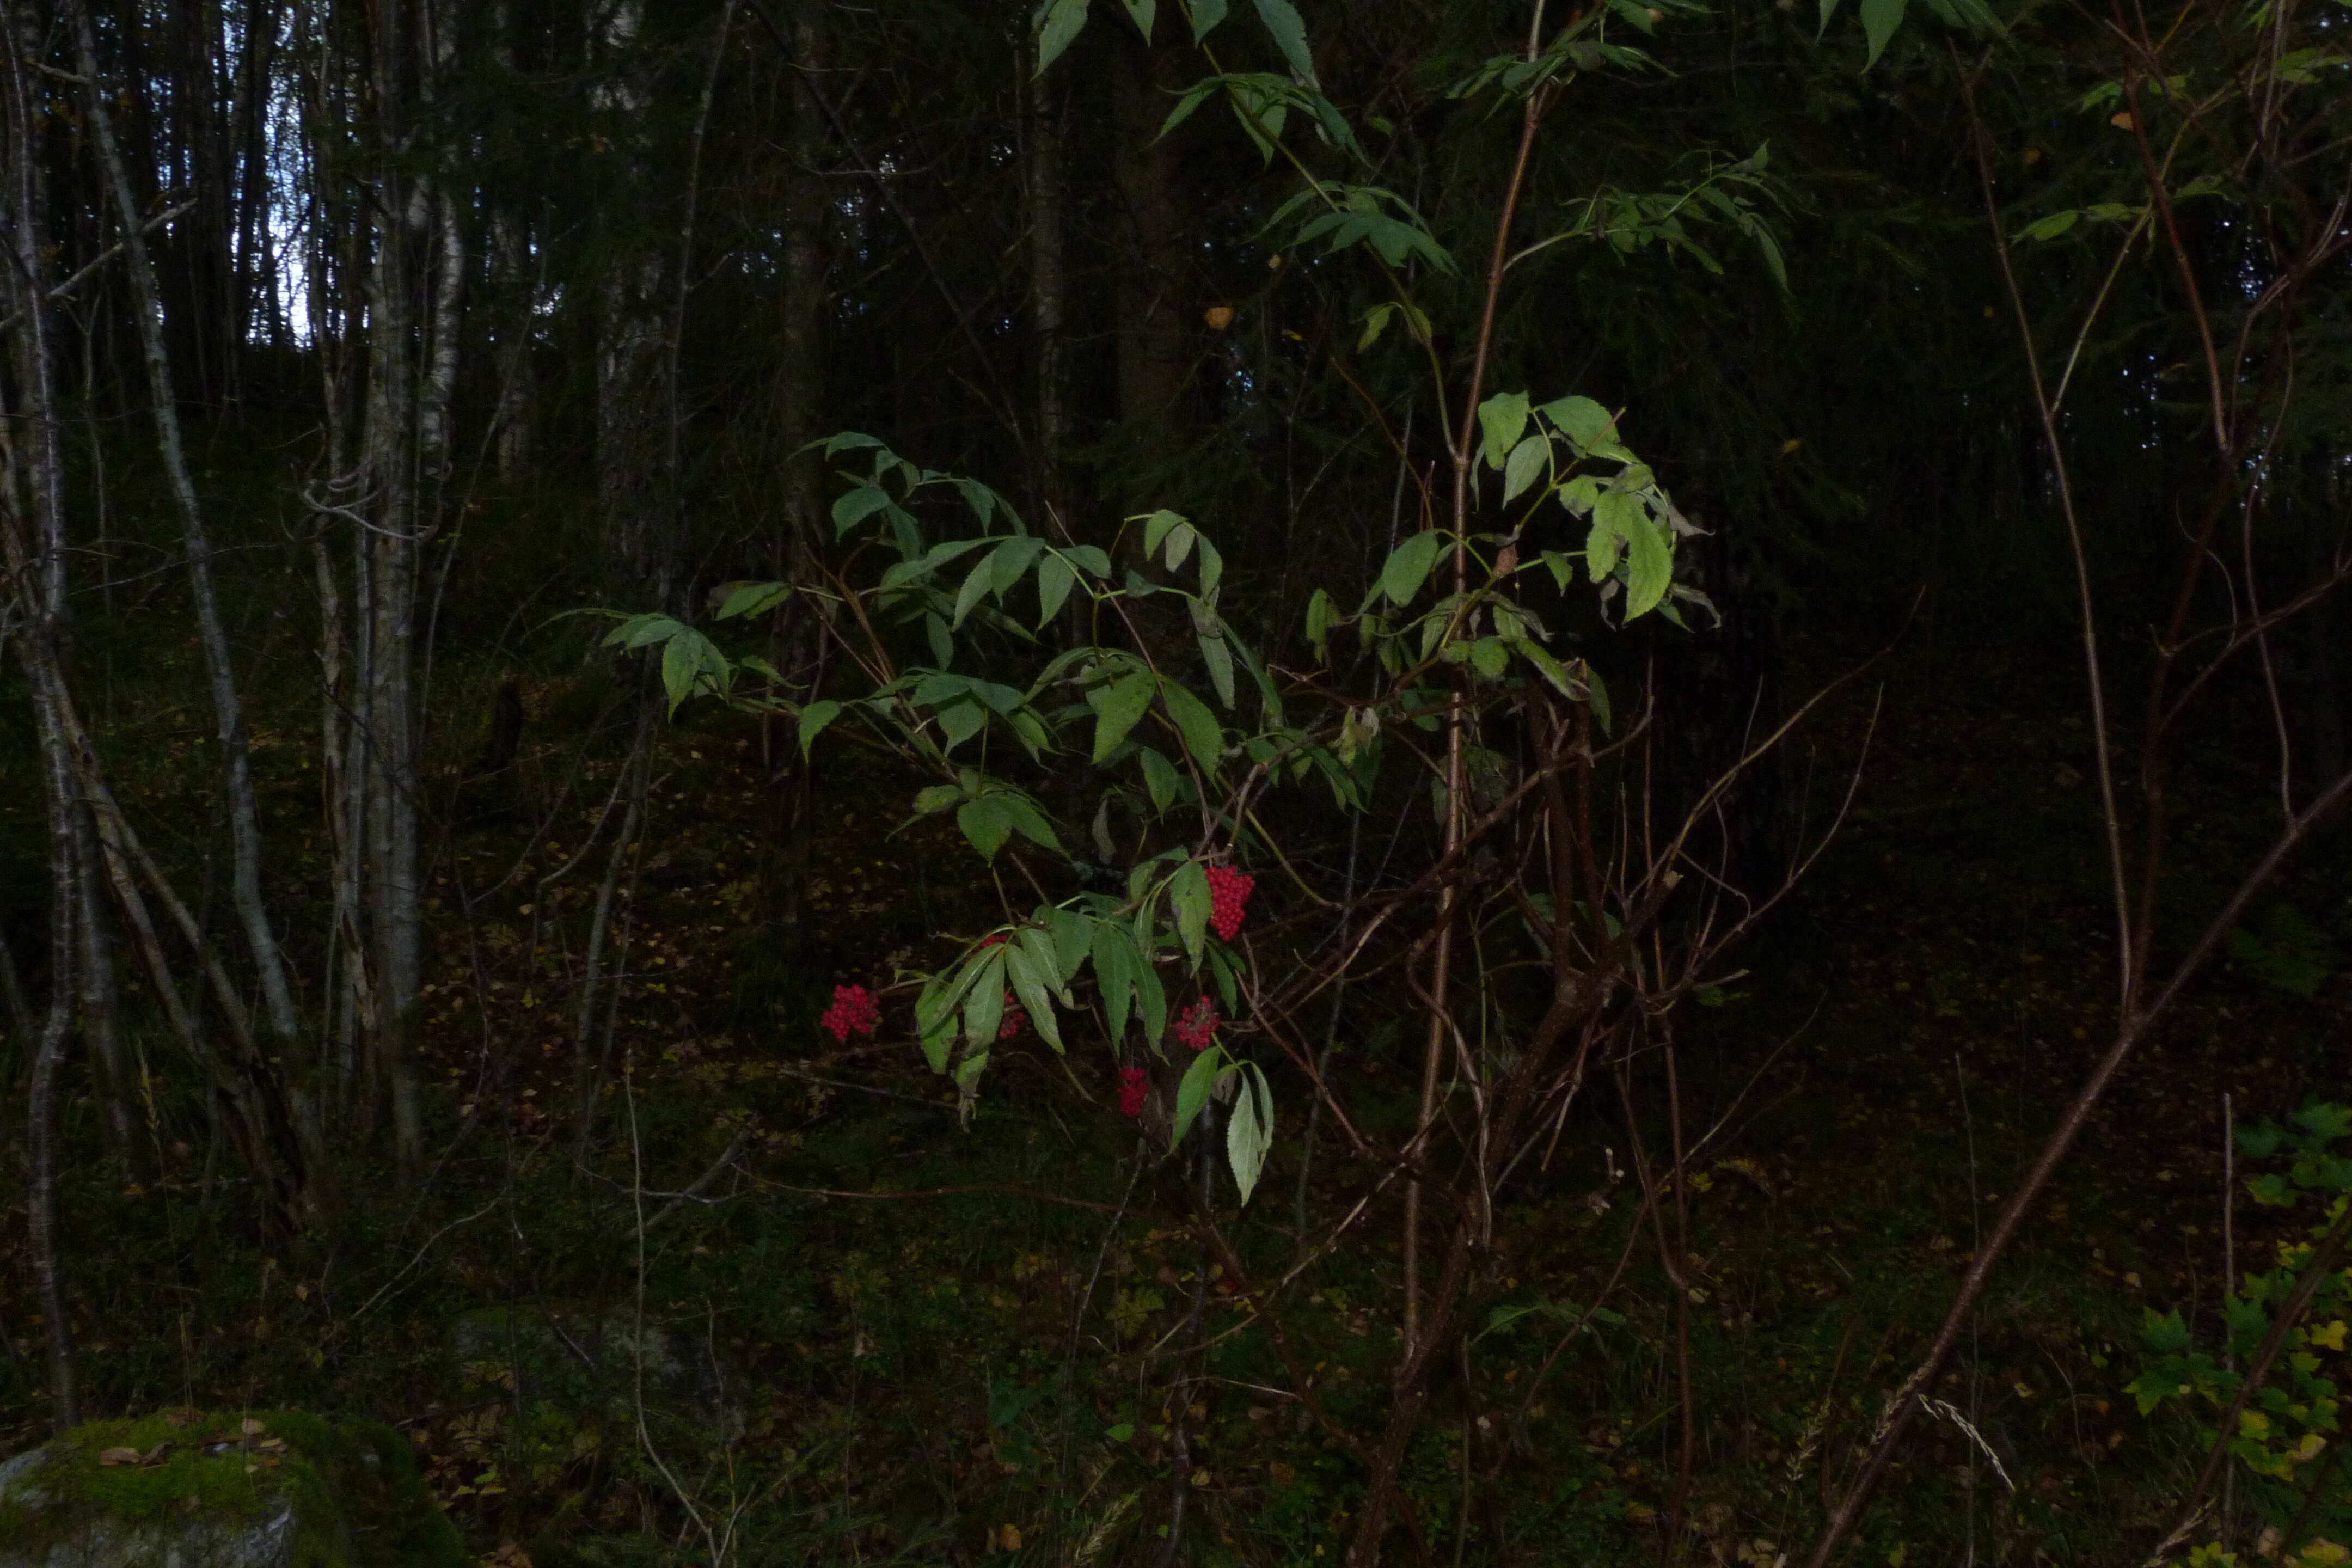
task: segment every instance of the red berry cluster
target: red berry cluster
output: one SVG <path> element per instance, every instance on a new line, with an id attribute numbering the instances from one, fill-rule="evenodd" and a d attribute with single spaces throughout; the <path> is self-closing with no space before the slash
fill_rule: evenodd
<path id="1" fill-rule="evenodd" d="M 1003 995 L 1003 1008 L 997 1037 L 1000 1041 L 1012 1038 L 1026 1026 L 1028 1021 L 1025 1012 L 1019 1006 L 1015 994 L 1008 990 Z"/>
<path id="2" fill-rule="evenodd" d="M 1178 1039 L 1196 1053 L 1203 1049 L 1212 1040 L 1221 1022 L 1213 1001 L 1203 996 L 1180 1016 L 1172 1030 Z"/>
<path id="3" fill-rule="evenodd" d="M 1147 1091 L 1147 1074 L 1142 1067 L 1127 1067 L 1120 1069 L 1119 1110 L 1122 1116 L 1131 1119 L 1139 1116 L 1145 1101 Z"/>
<path id="4" fill-rule="evenodd" d="M 1255 878 L 1229 866 L 1218 865 L 1208 868 L 1206 874 L 1212 895 L 1211 924 L 1223 941 L 1231 942 L 1243 925 L 1245 906 L 1255 886 Z"/>
<path id="5" fill-rule="evenodd" d="M 855 984 L 837 984 L 834 991 L 833 1003 L 819 1018 L 821 1026 L 834 1035 L 837 1041 L 845 1043 L 851 1034 L 872 1036 L 881 1021 L 878 1001 L 866 987 Z"/>

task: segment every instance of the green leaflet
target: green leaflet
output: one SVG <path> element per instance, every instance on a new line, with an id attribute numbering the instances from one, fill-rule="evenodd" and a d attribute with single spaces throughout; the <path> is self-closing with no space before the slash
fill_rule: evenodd
<path id="1" fill-rule="evenodd" d="M 991 861 L 1010 837 L 1014 826 L 1013 819 L 1003 796 L 991 795 L 969 801 L 957 809 L 958 826 L 982 859 Z"/>
<path id="2" fill-rule="evenodd" d="M 1041 630 L 1053 620 L 1066 601 L 1076 580 L 1076 570 L 1066 559 L 1057 553 L 1046 556 L 1039 564 L 1037 583 L 1040 609 L 1038 624 Z"/>
<path id="3" fill-rule="evenodd" d="M 1399 544 L 1383 564 L 1381 581 L 1381 591 L 1395 605 L 1403 606 L 1420 593 L 1438 556 L 1443 541 L 1437 530 L 1429 530 L 1414 534 Z"/>
<path id="4" fill-rule="evenodd" d="M 994 1042 L 1002 1018 L 1003 1002 L 1005 948 L 1003 944 L 985 949 L 968 965 L 969 978 L 962 1005 L 966 1042 L 969 1052 L 984 1055 Z"/>
<path id="5" fill-rule="evenodd" d="M 1478 415 L 1483 438 L 1483 458 L 1489 468 L 1501 468 L 1523 433 L 1530 407 L 1526 393 L 1507 393 L 1492 397 L 1479 406 Z"/>
<path id="6" fill-rule="evenodd" d="M 888 495 L 877 485 L 868 483 L 851 489 L 836 500 L 830 510 L 837 537 L 845 534 L 866 518 L 890 505 Z"/>
<path id="7" fill-rule="evenodd" d="M 969 572 L 960 590 L 952 612 L 951 627 L 959 628 L 971 611 L 994 586 L 993 557 L 984 558 Z"/>
<path id="8" fill-rule="evenodd" d="M 1262 1173 L 1264 1163 L 1273 1142 L 1273 1110 L 1270 1087 L 1255 1063 L 1243 1062 L 1236 1068 L 1237 1089 L 1227 1129 L 1228 1158 L 1243 1205 L 1246 1205 Z"/>
<path id="9" fill-rule="evenodd" d="M 1171 1133 L 1171 1149 L 1179 1144 L 1207 1102 L 1211 1091 L 1227 1058 L 1223 1047 L 1212 1044 L 1196 1055 L 1180 1082 Z"/>
<path id="10" fill-rule="evenodd" d="M 1003 542 L 987 558 L 992 575 L 992 589 L 998 598 L 1020 581 L 1044 551 L 1045 542 L 1034 536 L 1018 536 Z"/>
<path id="11" fill-rule="evenodd" d="M 1549 463 L 1549 439 L 1539 433 L 1526 436 L 1512 447 L 1504 466 L 1505 484 L 1503 500 L 1507 505 L 1532 486 L 1544 472 Z"/>
<path id="12" fill-rule="evenodd" d="M 1156 811 L 1164 813 L 1181 793 L 1182 777 L 1165 755 L 1150 746 L 1139 747 L 1139 757 L 1149 793 Z"/>
<path id="13" fill-rule="evenodd" d="M 1028 938 L 1044 936 L 1033 928 L 1023 931 L 1013 943 L 1007 944 L 1005 972 L 1014 993 L 1039 1034 L 1058 1054 L 1064 1049 L 1054 1008 L 1054 1000 L 1040 973 L 1041 959 Z M 1049 944 L 1042 966 L 1053 963 Z"/>
<path id="14" fill-rule="evenodd" d="M 1543 405 L 1539 412 L 1556 426 L 1567 434 L 1579 447 L 1589 449 L 1599 445 L 1615 442 L 1613 420 L 1603 406 L 1589 397 L 1571 395 Z"/>
<path id="15" fill-rule="evenodd" d="M 1255 0 L 1262 20 L 1296 75 L 1302 82 L 1312 84 L 1316 79 L 1302 17 L 1289 0 Z"/>
<path id="16" fill-rule="evenodd" d="M 1095 705 L 1097 720 L 1092 761 L 1098 766 L 1122 743 L 1148 708 L 1154 687 L 1154 679 L 1149 670 L 1139 668 L 1118 678 L 1099 691 Z"/>
<path id="17" fill-rule="evenodd" d="M 1088 0 L 1047 0 L 1038 12 L 1036 49 L 1037 58 L 1036 74 L 1042 74 L 1068 47 L 1083 27 L 1087 17 Z"/>
<path id="18" fill-rule="evenodd" d="M 1204 869 L 1198 860 L 1189 860 L 1176 871 L 1171 886 L 1171 910 L 1184 947 L 1195 966 L 1200 963 L 1213 900 Z"/>
<path id="19" fill-rule="evenodd" d="M 1180 514 L 1162 509 L 1149 514 L 1145 521 L 1143 553 L 1147 558 L 1158 552 L 1161 543 L 1174 529 L 1186 523 L 1186 520 Z"/>
<path id="20" fill-rule="evenodd" d="M 807 705 L 802 710 L 797 721 L 797 740 L 804 758 L 808 757 L 814 739 L 842 712 L 842 704 L 837 700 L 826 699 Z"/>
<path id="21" fill-rule="evenodd" d="M 1076 910 L 1056 908 L 1046 915 L 1046 926 L 1054 946 L 1058 984 L 1066 990 L 1087 958 L 1095 924 Z"/>
<path id="22" fill-rule="evenodd" d="M 1197 637 L 1198 645 L 1222 706 L 1229 710 L 1234 707 L 1235 698 L 1233 658 L 1223 636 L 1202 633 Z"/>
<path id="23" fill-rule="evenodd" d="M 1108 1037 L 1116 1053 L 1124 1040 L 1139 959 L 1126 931 L 1115 921 L 1105 921 L 1095 925 L 1090 951 L 1097 985 L 1105 1011 Z"/>
<path id="24" fill-rule="evenodd" d="M 1195 765 L 1205 774 L 1215 773 L 1223 752 L 1223 731 L 1210 710 L 1186 688 L 1164 678 L 1160 683 L 1161 700 Z"/>
<path id="25" fill-rule="evenodd" d="M 1864 69 L 1874 64 L 1901 24 L 1906 9 L 1906 0 L 1860 0 L 1859 14 L 1864 28 L 1867 47 Z"/>

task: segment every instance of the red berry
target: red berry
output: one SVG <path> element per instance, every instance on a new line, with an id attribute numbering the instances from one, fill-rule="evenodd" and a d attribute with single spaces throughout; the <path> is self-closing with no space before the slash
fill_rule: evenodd
<path id="1" fill-rule="evenodd" d="M 1212 1040 L 1221 1022 L 1212 1000 L 1203 996 L 1180 1016 L 1173 1028 L 1177 1039 L 1196 1053 L 1202 1050 Z"/>
<path id="2" fill-rule="evenodd" d="M 1206 873 L 1212 897 L 1211 923 L 1222 941 L 1231 942 L 1243 924 L 1245 907 L 1255 885 L 1254 877 L 1229 866 L 1218 865 L 1208 868 Z"/>
<path id="3" fill-rule="evenodd" d="M 1007 990 L 1003 996 L 1003 1009 L 997 1037 L 1000 1041 L 1012 1038 L 1026 1026 L 1028 1021 L 1025 1012 L 1019 1006 L 1014 994 Z"/>
<path id="4" fill-rule="evenodd" d="M 1139 1116 L 1147 1094 L 1147 1074 L 1141 1067 L 1127 1067 L 1120 1069 L 1119 1109 L 1121 1115 L 1130 1119 Z"/>
<path id="5" fill-rule="evenodd" d="M 819 1026 L 834 1035 L 837 1042 L 845 1043 L 851 1034 L 872 1036 L 878 1027 L 880 1017 L 878 1002 L 866 987 L 855 984 L 835 984 L 831 1005 L 821 1016 Z"/>

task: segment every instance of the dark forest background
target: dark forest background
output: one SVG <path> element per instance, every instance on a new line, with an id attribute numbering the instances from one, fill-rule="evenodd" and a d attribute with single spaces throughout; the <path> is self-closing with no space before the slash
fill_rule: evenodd
<path id="1" fill-rule="evenodd" d="M 2352 14 L 2331 0 L 1996 2 L 1106 0 L 7 0 L 0 114 L 0 1455 L 80 1422 L 192 1407 L 350 1411 L 397 1425 L 480 1561 L 502 1563 L 2074 1563 L 2346 1562 L 2352 1521 L 2334 1370 L 2347 1348 L 2347 659 L 2352 395 Z"/>

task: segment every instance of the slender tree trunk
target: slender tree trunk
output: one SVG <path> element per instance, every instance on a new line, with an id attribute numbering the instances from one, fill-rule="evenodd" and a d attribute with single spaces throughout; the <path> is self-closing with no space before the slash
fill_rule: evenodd
<path id="1" fill-rule="evenodd" d="M 465 258 L 453 202 L 436 194 L 432 182 L 404 171 L 414 156 L 409 140 L 451 46 L 432 6 L 418 0 L 385 0 L 371 14 L 371 157 L 374 246 L 367 288 L 369 373 L 360 489 L 369 513 L 357 545 L 363 587 L 358 687 L 363 750 L 362 776 L 364 895 L 372 958 L 378 1069 L 389 1093 L 396 1162 L 411 1176 L 422 1167 L 424 1150 L 422 1089 L 415 1053 L 422 965 L 418 770 L 421 742 L 415 623 L 420 552 L 434 531 L 436 503 L 447 465 L 449 409 L 457 363 L 458 299 Z"/>
<path id="2" fill-rule="evenodd" d="M 824 221 L 828 198 L 821 178 L 828 139 L 825 113 L 814 78 L 826 68 L 828 43 L 819 0 L 798 0 L 790 21 L 792 58 L 786 64 L 790 114 L 784 247 L 784 307 L 774 384 L 783 474 L 784 533 L 776 549 L 780 576 L 800 584 L 817 580 L 829 530 L 820 460 L 805 447 L 823 434 L 818 426 L 824 403 L 823 317 L 828 294 Z M 814 838 L 815 797 L 813 772 L 784 729 L 772 727 L 769 734 L 771 832 L 765 874 L 767 901 L 789 945 L 799 941 L 803 900 Z M 778 613 L 775 663 L 791 679 L 808 683 L 805 694 L 814 698 L 822 666 L 822 632 L 813 603 L 796 598 Z"/>
<path id="3" fill-rule="evenodd" d="M 85 0 L 73 0 L 73 15 L 86 110 L 114 201 L 164 475 L 188 554 L 190 588 L 222 759 L 231 834 L 231 900 L 257 981 L 273 1052 L 286 1062 L 288 1097 L 303 1145 L 303 1185 L 315 1206 L 327 1207 L 327 1162 L 322 1127 L 315 1109 L 285 963 L 261 891 L 262 839 L 245 716 L 212 574 L 213 544 L 185 452 L 173 374 L 164 341 L 162 300 L 99 68 L 95 37 Z"/>
<path id="4" fill-rule="evenodd" d="M 656 199 L 649 119 L 651 98 L 641 79 L 638 55 L 645 21 L 643 0 L 617 0 L 604 16 L 596 42 L 604 79 L 591 96 L 595 109 L 615 126 L 622 174 L 618 189 L 607 195 L 613 229 L 631 238 L 605 265 L 596 322 L 596 471 L 598 503 L 606 565 L 625 582 L 646 583 L 653 573 L 659 518 L 657 470 L 663 447 L 662 395 L 665 249 L 656 242 L 649 210 Z"/>
<path id="5" fill-rule="evenodd" d="M 1170 103 L 1166 89 L 1175 80 L 1176 52 L 1128 37 L 1117 55 L 1113 84 L 1118 140 L 1114 169 L 1121 205 L 1115 291 L 1118 416 L 1128 430 L 1138 459 L 1150 467 L 1169 462 L 1184 450 L 1192 433 L 1190 386 L 1195 347 L 1190 314 L 1191 223 L 1178 139 L 1159 134 Z"/>
<path id="6" fill-rule="evenodd" d="M 76 852 L 77 795 L 58 710 L 64 690 L 58 652 L 64 626 L 66 542 L 61 458 L 53 383 L 54 354 L 47 253 L 41 241 L 42 184 L 33 131 L 35 110 L 28 17 L 0 11 L 0 31 L 6 32 L 5 135 L 0 145 L 0 172 L 5 170 L 5 276 L 0 289 L 14 292 L 10 347 L 19 403 L 0 424 L 0 549 L 5 549 L 17 627 L 14 641 L 28 676 L 42 773 L 50 878 L 50 993 L 47 1016 L 35 1049 L 27 1094 L 28 1238 L 41 1307 L 53 1420 L 61 1431 L 77 1419 L 73 1342 L 58 1219 L 60 1076 L 74 1008 L 79 952 L 75 917 L 79 893 Z M 19 494 L 26 495 L 37 538 L 26 539 Z"/>
<path id="7" fill-rule="evenodd" d="M 77 919 L 82 1036 L 89 1049 L 95 1097 L 106 1148 L 125 1160 L 141 1180 L 152 1173 L 132 1110 L 131 1076 L 121 1037 L 120 983 L 112 932 L 97 869 L 96 830 L 89 813 L 77 805 L 74 816 Z"/>
<path id="8" fill-rule="evenodd" d="M 1067 70 L 1049 70 L 1042 77 L 1032 77 L 1026 84 L 1030 103 L 1025 155 L 1034 400 L 1035 429 L 1034 492 L 1039 510 L 1067 521 L 1062 460 L 1068 427 L 1065 363 L 1067 310 L 1067 276 L 1065 235 L 1067 192 L 1066 135 L 1069 100 Z"/>

